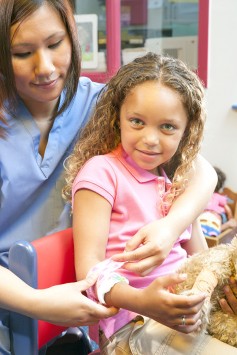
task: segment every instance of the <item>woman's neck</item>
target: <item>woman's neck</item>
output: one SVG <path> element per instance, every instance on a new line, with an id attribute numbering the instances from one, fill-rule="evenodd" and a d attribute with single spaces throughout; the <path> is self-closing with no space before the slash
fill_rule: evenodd
<path id="1" fill-rule="evenodd" d="M 54 116 L 58 106 L 58 100 L 59 99 L 52 101 L 44 103 L 39 102 L 35 102 L 25 103 L 40 131 L 40 138 L 39 149 L 38 149 L 41 156 L 43 157 L 45 152 L 48 141 L 49 134 L 54 122 Z"/>
<path id="2" fill-rule="evenodd" d="M 43 157 L 47 146 L 49 134 L 54 122 L 55 121 L 51 118 L 47 119 L 39 118 L 40 119 L 35 119 L 35 121 L 40 131 L 40 139 L 39 146 L 38 150 L 43 159 Z"/>
<path id="3" fill-rule="evenodd" d="M 56 100 L 48 102 L 43 102 L 45 103 L 39 102 L 24 102 L 27 108 L 31 114 L 34 120 L 38 121 L 44 120 L 42 121 L 47 120 L 45 121 L 52 119 L 57 109 L 58 105 L 58 99 L 56 99 Z"/>

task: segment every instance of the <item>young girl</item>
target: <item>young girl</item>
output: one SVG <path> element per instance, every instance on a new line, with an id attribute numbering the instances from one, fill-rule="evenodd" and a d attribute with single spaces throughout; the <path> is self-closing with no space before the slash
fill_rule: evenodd
<path id="1" fill-rule="evenodd" d="M 90 289 L 89 296 L 103 304 L 112 305 L 121 309 L 117 315 L 100 322 L 100 347 L 103 354 L 178 354 L 208 354 L 216 345 L 215 354 L 222 354 L 226 350 L 233 354 L 232 348 L 205 335 L 198 337 L 188 334 L 200 326 L 199 314 L 206 294 L 191 297 L 174 295 L 168 291 L 168 286 L 183 280 L 175 276 L 164 276 L 175 271 L 187 255 L 184 245 L 188 246 L 191 251 L 205 248 L 206 244 L 200 232 L 200 228 L 196 221 L 193 224 L 194 243 L 189 243 L 192 228 L 188 227 L 176 240 L 166 241 L 170 247 L 167 256 L 161 265 L 148 273 L 145 277 L 140 277 L 128 268 L 123 268 L 123 262 L 114 262 L 111 257 L 124 251 L 127 242 L 143 226 L 168 215 L 172 202 L 190 186 L 188 177 L 199 150 L 202 138 L 204 124 L 203 89 L 196 75 L 178 60 L 150 53 L 121 68 L 113 79 L 109 82 L 101 95 L 92 118 L 81 135 L 72 155 L 67 161 L 67 185 L 63 193 L 70 199 L 70 190 L 72 186 L 73 220 L 75 247 L 75 266 L 78 279 L 84 278 L 90 270 L 99 274 L 96 287 Z"/>

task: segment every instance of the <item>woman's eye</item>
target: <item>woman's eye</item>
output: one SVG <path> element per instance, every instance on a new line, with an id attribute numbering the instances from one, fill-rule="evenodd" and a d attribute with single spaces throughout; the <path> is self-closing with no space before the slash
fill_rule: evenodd
<path id="1" fill-rule="evenodd" d="M 52 49 L 59 47 L 59 46 L 62 42 L 62 40 L 59 41 L 48 46 L 51 50 Z"/>
<path id="2" fill-rule="evenodd" d="M 26 58 L 30 56 L 31 54 L 31 52 L 25 52 L 23 53 L 13 53 L 12 55 L 13 57 L 22 58 Z"/>

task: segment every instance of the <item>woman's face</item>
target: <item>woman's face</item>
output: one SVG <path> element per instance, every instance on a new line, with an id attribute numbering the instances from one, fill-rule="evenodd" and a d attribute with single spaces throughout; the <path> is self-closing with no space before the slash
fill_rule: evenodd
<path id="1" fill-rule="evenodd" d="M 53 101 L 57 101 L 64 87 L 67 74 L 71 61 L 71 43 L 65 26 L 60 16 L 52 7 L 46 3 L 21 23 L 17 23 L 11 27 L 11 51 L 13 68 L 17 92 L 27 106 L 32 106 L 32 104 L 44 103 Z"/>

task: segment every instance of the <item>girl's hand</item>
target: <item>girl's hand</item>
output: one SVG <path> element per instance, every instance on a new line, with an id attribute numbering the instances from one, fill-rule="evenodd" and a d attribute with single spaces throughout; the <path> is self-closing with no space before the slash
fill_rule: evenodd
<path id="1" fill-rule="evenodd" d="M 186 275 L 173 274 L 158 278 L 146 288 L 139 291 L 143 294 L 139 298 L 141 303 L 140 310 L 140 314 L 142 314 L 173 329 L 177 330 L 184 333 L 189 333 L 198 329 L 201 324 L 200 316 L 201 314 L 201 309 L 206 296 L 207 295 L 203 294 L 192 296 L 177 295 L 169 292 L 167 287 L 181 282 L 185 280 Z"/>
<path id="2" fill-rule="evenodd" d="M 226 296 L 227 300 L 225 299 L 220 299 L 219 303 L 224 313 L 230 314 L 234 315 L 233 314 L 237 315 L 237 283 L 233 276 L 232 278 L 231 276 L 229 285 L 224 286 L 224 292 Z"/>
<path id="3" fill-rule="evenodd" d="M 163 262 L 169 253 L 172 248 L 174 243 L 179 235 L 173 224 L 169 222 L 168 217 L 164 217 L 147 225 L 142 228 L 127 242 L 126 247 L 124 253 L 114 255 L 112 259 L 116 261 L 125 261 L 126 263 L 124 266 L 126 269 L 134 272 L 142 276 L 147 274 Z"/>

